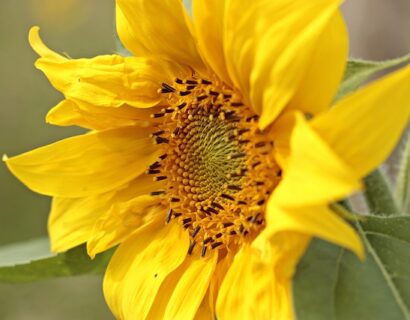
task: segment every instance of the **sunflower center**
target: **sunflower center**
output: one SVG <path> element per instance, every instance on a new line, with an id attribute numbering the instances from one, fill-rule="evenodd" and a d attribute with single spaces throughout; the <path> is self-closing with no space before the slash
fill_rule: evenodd
<path id="1" fill-rule="evenodd" d="M 161 92 L 167 95 L 169 106 L 151 116 L 162 119 L 157 131 L 152 134 L 157 144 L 163 145 L 164 153 L 159 160 L 149 167 L 147 173 L 153 174 L 156 181 L 164 181 L 164 189 L 152 193 L 163 197 L 169 208 L 165 221 L 176 219 L 190 232 L 191 242 L 188 254 L 197 253 L 204 257 L 209 249 L 234 250 L 244 242 L 252 240 L 264 227 L 264 214 L 267 198 L 280 180 L 280 169 L 274 160 L 272 154 L 273 144 L 268 135 L 260 131 L 257 124 L 258 118 L 251 109 L 242 103 L 240 95 L 223 85 L 217 85 L 208 80 L 194 78 L 185 80 L 178 79 L 172 84 L 163 84 Z"/>

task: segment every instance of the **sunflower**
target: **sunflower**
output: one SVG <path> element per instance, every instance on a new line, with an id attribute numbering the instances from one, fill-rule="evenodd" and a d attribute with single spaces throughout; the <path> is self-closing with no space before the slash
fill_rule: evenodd
<path id="1" fill-rule="evenodd" d="M 339 10 L 340 1 L 321 0 L 313 1 L 298 0 L 252 1 L 194 0 L 191 18 L 179 0 L 116 0 L 117 30 L 122 43 L 135 56 L 106 55 L 88 59 L 69 59 L 50 50 L 40 40 L 38 27 L 32 28 L 28 39 L 40 57 L 35 64 L 66 98 L 48 113 L 47 122 L 61 126 L 76 125 L 91 131 L 5 160 L 10 170 L 33 191 L 53 197 L 49 226 L 52 250 L 58 253 L 86 242 L 90 257 L 118 245 L 105 274 L 104 293 L 108 304 L 117 319 L 292 319 L 291 280 L 297 263 L 314 235 L 352 250 L 360 257 L 364 256 L 362 244 L 354 229 L 331 209 L 331 204 L 362 188 L 361 179 L 380 164 L 391 151 L 408 122 L 410 111 L 410 67 L 405 68 L 343 99 L 330 108 L 344 71 L 348 45 L 346 29 Z"/>

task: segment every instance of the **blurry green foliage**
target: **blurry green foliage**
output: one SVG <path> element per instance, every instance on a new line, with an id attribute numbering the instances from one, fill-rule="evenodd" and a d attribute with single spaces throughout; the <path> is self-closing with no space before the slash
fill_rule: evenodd
<path id="1" fill-rule="evenodd" d="M 11 245 L 0 247 L 0 282 L 13 283 L 21 283 L 42 280 L 50 278 L 76 276 L 87 274 L 103 274 L 112 254 L 112 250 L 109 250 L 96 256 L 92 261 L 88 255 L 84 245 L 71 249 L 66 252 L 58 254 L 54 254 L 50 253 L 49 239 L 45 237 Z"/>

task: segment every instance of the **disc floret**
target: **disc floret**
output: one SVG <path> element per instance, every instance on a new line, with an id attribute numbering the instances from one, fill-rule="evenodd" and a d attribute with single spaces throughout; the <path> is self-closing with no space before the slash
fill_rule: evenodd
<path id="1" fill-rule="evenodd" d="M 191 240 L 188 254 L 198 253 L 204 257 L 209 249 L 234 250 L 245 241 L 250 241 L 263 229 L 265 222 L 264 215 L 267 199 L 280 180 L 280 169 L 273 157 L 273 142 L 267 134 L 259 130 L 257 122 L 258 116 L 242 102 L 241 96 L 233 90 L 208 80 L 194 77 L 190 79 L 175 79 L 173 84 L 163 84 L 160 92 L 167 96 L 168 105 L 157 113 L 152 114 L 153 118 L 164 119 L 152 136 L 156 143 L 162 145 L 164 153 L 146 172 L 154 176 L 154 181 L 165 181 L 165 189 L 151 193 L 162 196 L 169 207 L 165 220 L 177 219 L 190 234 Z"/>

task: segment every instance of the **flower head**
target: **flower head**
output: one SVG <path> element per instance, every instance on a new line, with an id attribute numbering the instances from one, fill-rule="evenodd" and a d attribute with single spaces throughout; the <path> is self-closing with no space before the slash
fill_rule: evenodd
<path id="1" fill-rule="evenodd" d="M 405 69 L 342 100 L 329 110 L 343 73 L 347 52 L 346 30 L 338 8 L 340 1 L 221 1 L 193 1 L 193 19 L 188 16 L 180 0 L 117 0 L 117 30 L 122 41 L 135 57 L 101 56 L 91 59 L 68 59 L 48 49 L 40 40 L 37 27 L 30 31 L 30 43 L 41 58 L 35 63 L 66 98 L 47 114 L 47 122 L 59 125 L 78 125 L 91 131 L 6 160 L 11 171 L 34 191 L 54 197 L 49 228 L 53 251 L 63 251 L 85 242 L 91 256 L 119 244 L 105 275 L 104 294 L 111 309 L 118 319 L 190 319 L 196 317 L 286 319 L 293 317 L 290 285 L 296 264 L 312 236 L 318 236 L 352 250 L 362 258 L 364 248 L 352 227 L 330 209 L 329 204 L 361 189 L 360 179 L 384 160 L 394 146 L 409 118 L 410 68 Z"/>

